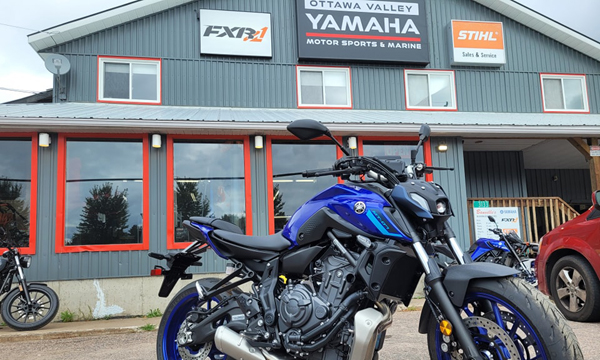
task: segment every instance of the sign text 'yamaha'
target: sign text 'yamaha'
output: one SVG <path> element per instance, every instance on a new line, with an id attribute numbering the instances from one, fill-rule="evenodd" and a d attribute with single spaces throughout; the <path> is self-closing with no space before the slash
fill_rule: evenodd
<path id="1" fill-rule="evenodd" d="M 428 64 L 429 60 L 427 22 L 424 0 L 400 1 L 348 0 L 297 0 L 299 55 L 300 59 L 319 59 L 375 61 Z"/>

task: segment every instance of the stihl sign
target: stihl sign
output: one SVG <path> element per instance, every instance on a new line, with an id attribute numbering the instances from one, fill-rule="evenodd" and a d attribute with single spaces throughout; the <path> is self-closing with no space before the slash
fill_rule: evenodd
<path id="1" fill-rule="evenodd" d="M 306 59 L 352 60 L 422 64 L 429 64 L 428 32 L 425 5 L 425 0 L 400 1 L 352 0 L 296 0 L 297 4 L 298 38 L 299 58 Z"/>
<path id="2" fill-rule="evenodd" d="M 451 65 L 499 66 L 506 63 L 503 35 L 503 28 L 502 23 L 496 22 L 482 22 L 451 20 L 450 33 L 452 41 L 451 46 Z"/>
<path id="3" fill-rule="evenodd" d="M 267 13 L 238 12 L 230 11 L 206 10 L 200 10 L 201 40 L 200 46 L 202 54 L 228 55 L 247 56 L 272 57 L 271 27 L 271 15 Z"/>

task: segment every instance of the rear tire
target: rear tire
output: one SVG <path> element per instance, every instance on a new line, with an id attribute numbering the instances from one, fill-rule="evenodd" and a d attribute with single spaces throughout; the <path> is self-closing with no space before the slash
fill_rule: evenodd
<path id="1" fill-rule="evenodd" d="M 587 261 L 579 256 L 571 255 L 562 258 L 558 260 L 552 269 L 550 280 L 550 289 L 554 302 L 567 319 L 582 322 L 592 322 L 600 320 L 600 282 L 593 269 Z"/>
<path id="2" fill-rule="evenodd" d="M 198 301 L 198 295 L 194 281 L 186 286 L 177 293 L 168 304 L 160 323 L 157 338 L 157 359 L 162 360 L 182 360 L 177 343 L 177 334 L 181 325 L 185 319 L 189 311 L 194 307 L 201 307 L 213 306 L 226 298 L 238 295 L 243 292 L 237 287 L 218 295 L 210 301 L 200 304 Z M 212 342 L 204 345 L 203 349 L 207 352 L 206 358 L 215 360 L 215 356 L 220 354 Z M 205 278 L 197 281 L 207 290 L 222 280 L 217 278 Z M 187 349 L 193 354 L 195 349 Z M 196 350 L 196 354 L 201 352 Z"/>
<path id="3" fill-rule="evenodd" d="M 13 289 L 5 298 L 2 302 L 1 311 L 2 317 L 8 326 L 17 331 L 29 331 L 38 329 L 46 325 L 53 320 L 58 311 L 59 305 L 59 299 L 55 292 L 47 286 L 35 284 L 30 284 L 28 287 L 29 295 L 32 302 L 31 306 L 28 305 L 24 295 L 22 295 L 18 288 Z"/>
<path id="4" fill-rule="evenodd" d="M 563 316 L 548 298 L 522 279 L 515 278 L 473 280 L 469 286 L 461 312 L 462 319 L 467 325 L 483 358 L 505 359 L 510 351 L 516 355 L 510 359 L 571 360 L 583 359 L 583 355 L 575 335 Z M 458 348 L 455 353 L 442 351 L 442 343 L 452 346 L 444 341 L 435 317 L 431 317 L 428 327 L 428 346 L 431 359 L 448 360 L 460 358 Z"/>

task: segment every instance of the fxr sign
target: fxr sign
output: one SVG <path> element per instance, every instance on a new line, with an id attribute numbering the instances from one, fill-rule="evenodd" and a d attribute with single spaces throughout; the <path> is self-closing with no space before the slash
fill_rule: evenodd
<path id="1" fill-rule="evenodd" d="M 452 20 L 450 28 L 451 46 L 450 51 L 451 63 L 453 65 L 499 66 L 506 63 L 505 51 L 503 35 L 503 25 L 499 22 L 486 22 L 468 21 Z"/>
<path id="2" fill-rule="evenodd" d="M 269 13 L 260 13 L 242 12 L 211 10 L 202 9 L 200 12 L 200 34 L 201 38 L 200 48 L 202 54 L 228 55 L 247 56 L 272 57 L 271 34 L 271 18 Z"/>

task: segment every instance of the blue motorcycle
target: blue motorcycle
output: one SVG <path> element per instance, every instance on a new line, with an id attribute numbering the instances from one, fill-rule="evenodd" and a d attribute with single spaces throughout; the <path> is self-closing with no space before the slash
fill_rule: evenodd
<path id="1" fill-rule="evenodd" d="M 151 257 L 168 261 L 166 267 L 156 266 L 153 272 L 165 276 L 158 296 L 168 297 L 178 279 L 191 279 L 186 268 L 199 264 L 203 253 L 210 249 L 233 264 L 230 274 L 221 279 L 205 278 L 187 285 L 172 298 L 164 313 L 158 332 L 157 359 L 247 359 L 366 360 L 377 359 L 399 303 L 408 305 L 424 273 L 426 304 L 422 311 L 418 331 L 426 335 L 431 359 L 581 359 L 582 354 L 576 338 L 564 318 L 547 298 L 517 276 L 515 269 L 488 262 L 474 262 L 463 253 L 447 220 L 454 214 L 442 186 L 422 180 L 423 175 L 436 169 L 415 161 L 419 149 L 430 133 L 428 125 L 421 126 L 419 142 L 408 165 L 400 158 L 354 156 L 336 140 L 325 126 L 315 120 L 296 120 L 287 129 L 302 141 L 327 136 L 347 155 L 336 161 L 331 168 L 297 172 L 304 177 L 337 176 L 346 181 L 322 191 L 298 209 L 280 232 L 267 236 L 245 236 L 239 227 L 221 219 L 193 217 L 184 222 L 193 243 L 181 252 L 170 254 L 149 253 Z M 434 243 L 438 242 L 446 244 L 457 264 L 443 269 L 437 264 Z M 248 293 L 238 287 L 250 282 Z"/>
<path id="2" fill-rule="evenodd" d="M 492 262 L 514 268 L 520 272 L 520 276 L 534 285 L 537 285 L 537 280 L 534 272 L 535 260 L 538 250 L 538 245 L 523 242 L 517 234 L 513 231 L 506 233 L 499 229 L 493 216 L 487 216 L 492 223 L 496 224 L 496 228 L 489 230 L 499 237 L 499 239 L 481 238 L 475 241 L 467 252 L 473 261 L 480 262 Z"/>

